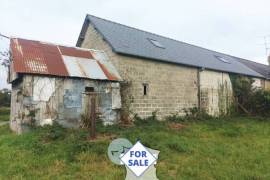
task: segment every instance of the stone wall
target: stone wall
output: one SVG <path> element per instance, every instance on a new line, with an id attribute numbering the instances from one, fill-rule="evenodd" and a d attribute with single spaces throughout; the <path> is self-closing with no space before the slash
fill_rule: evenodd
<path id="1" fill-rule="evenodd" d="M 81 124 L 81 115 L 89 111 L 89 107 L 86 101 L 89 97 L 85 95 L 85 88 L 88 87 L 93 88 L 94 92 L 98 93 L 97 100 L 97 111 L 105 124 L 111 124 L 115 122 L 119 119 L 119 104 L 120 94 L 119 96 L 120 87 L 119 83 L 115 83 L 106 81 L 99 81 L 82 79 L 39 76 L 28 75 L 24 75 L 19 83 L 12 85 L 11 114 L 10 125 L 11 129 L 19 133 L 23 132 L 28 130 L 30 125 L 40 125 L 51 124 L 56 121 L 65 127 L 79 127 Z"/>
<path id="2" fill-rule="evenodd" d="M 124 88 L 123 99 L 126 105 L 126 108 L 129 108 L 131 113 L 134 115 L 136 114 L 143 118 L 152 115 L 152 112 L 157 112 L 157 114 L 160 119 L 166 116 L 177 113 L 183 115 L 183 109 L 188 108 L 197 107 L 198 105 L 197 69 L 173 64 L 159 62 L 145 59 L 135 58 L 136 57 L 121 56 L 113 52 L 111 48 L 103 39 L 97 31 L 90 25 L 82 45 L 83 48 L 87 48 L 101 50 L 105 51 L 109 58 L 111 60 L 126 83 L 120 87 Z M 146 88 L 147 95 L 144 95 L 144 88 Z"/>
<path id="3" fill-rule="evenodd" d="M 226 114 L 228 111 L 232 102 L 232 93 L 233 93 L 231 81 L 228 73 L 217 72 L 205 70 L 200 72 L 200 76 L 201 102 L 201 107 L 209 114 L 213 116 L 217 116 L 219 115 Z"/>
<path id="4" fill-rule="evenodd" d="M 270 90 L 270 81 L 269 80 L 265 80 L 264 83 L 265 88 L 266 90 Z"/>
<path id="5" fill-rule="evenodd" d="M 261 79 L 261 84 L 263 89 L 269 91 L 270 91 L 270 80 L 265 79 Z"/>

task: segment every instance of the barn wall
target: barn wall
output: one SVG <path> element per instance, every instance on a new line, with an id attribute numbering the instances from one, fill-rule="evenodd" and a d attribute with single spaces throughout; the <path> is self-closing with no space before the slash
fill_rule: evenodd
<path id="1" fill-rule="evenodd" d="M 17 80 L 17 81 L 12 84 L 11 98 L 10 121 L 10 126 L 11 130 L 16 131 L 21 131 L 21 121 L 17 121 L 14 119 L 21 119 L 23 115 L 22 110 L 23 110 L 23 106 L 21 102 L 22 102 L 22 89 L 23 81 L 20 79 Z"/>
<path id="2" fill-rule="evenodd" d="M 158 118 L 163 119 L 162 118 L 176 113 L 182 115 L 184 114 L 184 107 L 186 109 L 198 106 L 198 94 L 197 73 L 197 69 L 183 66 L 179 66 L 172 64 L 138 58 L 125 56 L 121 56 L 113 52 L 110 46 L 105 42 L 97 31 L 90 25 L 81 47 L 96 49 L 105 51 L 109 58 L 113 63 L 120 75 L 127 83 L 122 85 L 121 88 L 125 89 L 122 97 L 125 103 L 125 107 L 134 115 L 137 115 L 143 118 L 151 116 L 153 112 L 157 112 Z M 143 94 L 143 84 L 147 84 L 147 95 Z"/>
<path id="3" fill-rule="evenodd" d="M 265 80 L 264 85 L 265 83 L 265 89 L 270 91 L 270 81 L 269 80 Z"/>
<path id="4" fill-rule="evenodd" d="M 80 127 L 81 114 L 85 114 L 86 106 L 86 96 L 84 93 L 86 87 L 93 87 L 94 91 L 98 93 L 97 104 L 97 109 L 104 124 L 113 124 L 119 117 L 119 109 L 121 106 L 119 102 L 120 95 L 119 94 L 120 88 L 119 83 L 79 79 L 60 78 L 39 76 L 25 75 L 21 83 L 12 89 L 12 94 L 11 129 L 20 133 L 21 132 L 26 131 L 33 120 L 35 125 L 40 125 L 51 124 L 56 121 L 65 127 Z"/>
<path id="5" fill-rule="evenodd" d="M 209 114 L 213 116 L 217 116 L 219 115 L 226 114 L 228 111 L 232 102 L 232 92 L 233 94 L 232 86 L 229 75 L 228 73 L 217 72 L 205 70 L 200 72 L 200 76 L 201 102 L 201 107 Z"/>

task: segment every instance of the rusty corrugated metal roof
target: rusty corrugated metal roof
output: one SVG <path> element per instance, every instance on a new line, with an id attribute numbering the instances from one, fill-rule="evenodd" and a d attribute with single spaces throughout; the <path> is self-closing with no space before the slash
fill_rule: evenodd
<path id="1" fill-rule="evenodd" d="M 69 77 L 79 77 L 92 79 L 109 80 L 119 81 L 121 78 L 113 65 L 109 61 L 106 56 L 104 52 L 100 51 L 84 49 L 72 47 L 61 46 L 53 44 L 36 41 L 22 39 L 16 38 L 12 38 L 11 41 L 10 46 L 12 54 L 14 71 L 17 73 L 27 73 L 36 74 L 51 75 Z"/>

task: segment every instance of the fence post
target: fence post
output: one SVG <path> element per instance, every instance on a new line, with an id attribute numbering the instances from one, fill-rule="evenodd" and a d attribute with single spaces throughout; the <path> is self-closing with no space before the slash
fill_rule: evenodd
<path id="1" fill-rule="evenodd" d="M 96 100 L 95 98 L 97 97 L 93 96 L 92 95 L 91 102 L 91 114 L 90 112 L 91 126 L 90 135 L 91 139 L 95 139 L 96 137 Z"/>

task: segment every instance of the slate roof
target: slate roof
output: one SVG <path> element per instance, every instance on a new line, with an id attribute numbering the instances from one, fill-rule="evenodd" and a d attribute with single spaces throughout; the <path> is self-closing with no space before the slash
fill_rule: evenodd
<path id="1" fill-rule="evenodd" d="M 265 77 L 266 79 L 270 79 L 270 66 L 268 65 L 262 64 L 248 60 L 239 58 L 237 58 L 239 61 L 247 66 L 251 69 L 259 73 Z"/>
<path id="2" fill-rule="evenodd" d="M 214 51 L 203 48 L 165 37 L 141 30 L 124 25 L 100 18 L 91 15 L 87 15 L 76 46 L 80 46 L 83 40 L 88 27 L 90 22 L 94 26 L 97 31 L 103 36 L 104 40 L 108 42 L 114 52 L 124 55 L 133 56 L 160 61 L 184 65 L 208 69 L 225 72 L 240 74 L 246 75 L 254 77 L 263 77 L 263 76 L 242 63 L 235 57 Z M 154 45 L 155 44 L 149 40 L 154 40 L 159 42 L 165 48 L 158 47 Z M 230 63 L 223 62 L 222 60 L 228 61 Z"/>

